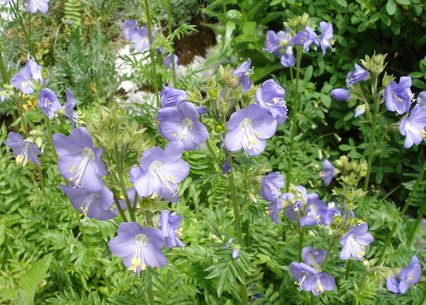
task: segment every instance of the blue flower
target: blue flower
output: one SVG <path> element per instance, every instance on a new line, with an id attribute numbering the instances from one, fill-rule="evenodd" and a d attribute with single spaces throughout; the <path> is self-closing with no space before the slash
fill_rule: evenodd
<path id="1" fill-rule="evenodd" d="M 386 286 L 389 291 L 399 294 L 403 294 L 409 289 L 410 285 L 415 284 L 419 282 L 422 274 L 421 267 L 419 260 L 416 256 L 413 256 L 408 266 L 402 269 L 397 277 L 393 276 L 387 278 L 387 282 Z"/>
<path id="2" fill-rule="evenodd" d="M 270 201 L 272 201 L 280 197 L 281 195 L 280 189 L 284 186 L 284 179 L 282 175 L 278 172 L 274 172 L 262 177 L 261 182 L 261 194 L 264 199 Z"/>
<path id="3" fill-rule="evenodd" d="M 165 57 L 164 62 L 165 66 L 169 69 L 171 70 L 173 66 L 172 64 L 172 60 L 171 53 L 170 53 Z M 174 64 L 176 68 L 178 64 L 178 57 L 175 53 L 174 56 Z"/>
<path id="4" fill-rule="evenodd" d="M 335 99 L 341 101 L 348 101 L 350 97 L 350 92 L 348 89 L 342 88 L 338 88 L 331 90 L 330 95 Z"/>
<path id="5" fill-rule="evenodd" d="M 272 79 L 265 81 L 262 85 L 256 92 L 256 100 L 257 104 L 265 108 L 267 108 L 272 115 L 274 119 L 276 119 L 278 124 L 283 123 L 287 118 L 287 109 L 286 104 L 284 99 L 285 95 L 285 90 L 277 82 Z"/>
<path id="6" fill-rule="evenodd" d="M 238 79 L 238 83 L 237 86 L 242 85 L 242 92 L 246 92 L 247 91 L 251 88 L 252 82 L 249 77 L 250 71 L 251 60 L 249 57 L 247 61 L 242 63 L 235 71 L 234 69 L 234 77 Z"/>
<path id="7" fill-rule="evenodd" d="M 352 71 L 347 74 L 346 79 L 346 85 L 349 87 L 357 83 L 365 80 L 368 79 L 369 75 L 368 71 L 357 64 L 355 64 L 355 71 Z"/>
<path id="8" fill-rule="evenodd" d="M 46 116 L 51 120 L 54 116 L 61 108 L 62 107 L 55 93 L 51 90 L 47 88 L 45 88 L 39 92 L 38 100 L 38 104 L 40 108 Z"/>
<path id="9" fill-rule="evenodd" d="M 22 69 L 16 74 L 12 77 L 11 82 L 14 88 L 18 89 L 22 92 L 26 94 L 30 94 L 34 92 L 33 81 L 42 81 L 42 67 L 34 61 L 30 59 Z"/>
<path id="10" fill-rule="evenodd" d="M 321 34 L 319 38 L 319 44 L 322 50 L 324 56 L 326 52 L 326 49 L 329 48 L 333 50 L 331 46 L 331 40 L 333 36 L 333 27 L 331 23 L 327 23 L 321 20 L 320 24 L 320 28 Z"/>
<path id="11" fill-rule="evenodd" d="M 163 90 L 159 93 L 160 97 L 160 101 L 161 107 L 173 107 L 178 106 L 181 102 L 186 101 L 187 97 L 187 93 L 185 91 L 177 89 L 171 87 L 163 86 Z"/>
<path id="12" fill-rule="evenodd" d="M 386 86 L 384 95 L 386 108 L 390 111 L 395 112 L 398 114 L 403 114 L 410 111 L 411 102 L 412 96 L 411 88 L 412 82 L 410 76 L 400 77 L 400 82 L 396 83 L 395 81 L 391 81 L 389 85 Z"/>
<path id="13" fill-rule="evenodd" d="M 350 230 L 341 238 L 340 242 L 343 247 L 340 253 L 340 259 L 346 260 L 352 257 L 356 260 L 361 260 L 365 255 L 366 247 L 374 241 L 374 237 L 368 232 L 368 223 L 363 223 L 356 226 L 350 228 Z"/>
<path id="14" fill-rule="evenodd" d="M 184 247 L 184 245 L 180 239 L 183 233 L 180 224 L 183 218 L 182 216 L 179 216 L 174 212 L 170 214 L 170 211 L 166 210 L 162 210 L 160 218 L 158 222 L 159 227 L 162 232 L 165 239 L 166 246 L 168 249 L 174 247 Z"/>
<path id="15" fill-rule="evenodd" d="M 320 174 L 321 179 L 323 179 L 325 185 L 328 186 L 331 182 L 335 174 L 335 169 L 331 162 L 327 160 L 325 160 L 321 163 L 323 163 L 323 170 Z"/>
<path id="16" fill-rule="evenodd" d="M 28 0 L 28 11 L 33 14 L 39 11 L 43 14 L 45 14 L 47 13 L 49 8 L 48 4 L 49 0 Z"/>
<path id="17" fill-rule="evenodd" d="M 409 115 L 401 120 L 399 128 L 400 128 L 400 133 L 405 136 L 405 140 L 404 147 L 409 149 L 413 144 L 418 145 L 424 140 L 426 139 L 426 107 L 422 107 L 422 106 L 419 102 L 411 111 Z"/>
<path id="18" fill-rule="evenodd" d="M 4 142 L 4 144 L 13 150 L 14 157 L 16 158 L 16 163 L 25 166 L 28 162 L 28 160 L 34 163 L 38 166 L 40 166 L 40 162 L 37 156 L 41 154 L 41 152 L 33 142 L 25 141 L 19 133 L 10 132 L 7 138 Z"/>
<path id="19" fill-rule="evenodd" d="M 299 32 L 292 38 L 291 42 L 292 43 L 290 44 L 303 46 L 303 47 L 305 51 L 309 51 L 310 47 L 313 43 L 317 45 L 317 36 L 315 32 L 308 26 L 306 26 L 304 30 Z"/>
<path id="20" fill-rule="evenodd" d="M 275 31 L 268 30 L 266 34 L 266 38 L 264 48 L 265 51 L 269 53 L 273 53 L 275 56 L 279 57 L 286 53 L 287 49 L 290 45 L 291 35 L 287 32 L 280 31 L 277 33 L 273 32 Z"/>

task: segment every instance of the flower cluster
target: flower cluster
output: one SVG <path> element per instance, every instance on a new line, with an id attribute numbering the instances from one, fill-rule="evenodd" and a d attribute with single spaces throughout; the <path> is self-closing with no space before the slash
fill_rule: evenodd
<path id="1" fill-rule="evenodd" d="M 307 26 L 301 31 L 292 36 L 292 30 L 290 29 L 276 33 L 270 30 L 266 32 L 266 38 L 264 48 L 265 52 L 272 53 L 277 57 L 280 57 L 281 64 L 285 67 L 295 67 L 296 59 L 293 52 L 293 47 L 298 46 L 303 47 L 304 51 L 309 51 L 312 46 L 316 46 L 320 47 L 324 56 L 328 47 L 332 49 L 331 45 L 332 45 L 333 28 L 331 23 L 320 21 L 320 36 L 317 35 L 311 27 Z"/>
<path id="2" fill-rule="evenodd" d="M 321 264 L 323 264 L 327 255 L 327 250 L 317 250 L 310 247 L 305 247 L 302 251 L 302 255 L 303 263 L 294 262 L 290 264 L 290 271 L 297 283 L 300 290 L 306 291 L 310 291 L 316 296 L 321 294 L 325 291 L 337 290 L 334 277 L 327 273 L 321 270 Z"/>
<path id="3" fill-rule="evenodd" d="M 416 256 L 413 256 L 408 266 L 402 269 L 397 276 L 391 276 L 387 278 L 386 285 L 387 289 L 392 292 L 399 294 L 403 294 L 409 289 L 410 285 L 418 283 L 420 280 L 422 272 L 421 271 L 421 266 L 419 260 Z"/>
<path id="4" fill-rule="evenodd" d="M 139 27 L 137 21 L 135 20 L 125 20 L 122 24 L 122 28 L 124 36 L 126 39 L 131 41 L 134 45 L 134 49 L 139 52 L 146 50 L 150 47 L 150 42 L 147 28 L 143 26 Z"/>

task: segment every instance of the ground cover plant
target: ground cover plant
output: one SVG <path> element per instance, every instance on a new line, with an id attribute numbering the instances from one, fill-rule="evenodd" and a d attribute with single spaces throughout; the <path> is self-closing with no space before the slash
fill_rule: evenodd
<path id="1" fill-rule="evenodd" d="M 0 303 L 6 304 L 426 304 L 425 260 L 426 256 L 425 197 L 426 75 L 424 3 L 416 0 L 358 1 L 251 1 L 196 1 L 0 0 L 0 113 L 1 117 L 0 150 Z"/>

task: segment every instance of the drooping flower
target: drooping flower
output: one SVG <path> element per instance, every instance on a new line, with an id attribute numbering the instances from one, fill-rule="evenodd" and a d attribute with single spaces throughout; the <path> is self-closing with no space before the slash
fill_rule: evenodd
<path id="1" fill-rule="evenodd" d="M 181 142 L 186 150 L 194 150 L 201 144 L 205 142 L 209 135 L 207 129 L 203 124 L 199 122 L 199 115 L 196 108 L 192 103 L 186 102 L 182 102 L 176 106 L 178 107 L 166 107 L 159 110 L 157 115 L 157 119 L 160 123 L 159 128 L 159 132 L 163 137 L 172 142 Z"/>
<path id="2" fill-rule="evenodd" d="M 408 266 L 401 270 L 398 276 L 392 276 L 387 278 L 387 289 L 392 292 L 399 294 L 403 294 L 409 289 L 410 285 L 418 283 L 420 280 L 422 272 L 421 271 L 421 266 L 419 260 L 416 256 L 413 256 Z"/>
<path id="3" fill-rule="evenodd" d="M 187 97 L 187 93 L 185 91 L 177 89 L 171 87 L 163 86 L 163 90 L 159 93 L 160 97 L 160 101 L 161 107 L 174 107 L 180 104 L 181 102 L 186 101 Z"/>
<path id="4" fill-rule="evenodd" d="M 280 190 L 284 185 L 284 179 L 282 175 L 278 172 L 274 172 L 262 177 L 261 182 L 261 194 L 264 199 L 270 201 L 272 201 L 276 199 L 281 196 L 281 194 Z"/>
<path id="5" fill-rule="evenodd" d="M 357 64 L 355 64 L 355 71 L 352 71 L 347 74 L 346 79 L 346 84 L 349 88 L 350 87 L 356 83 L 366 80 L 369 76 L 369 75 L 368 71 Z"/>
<path id="6" fill-rule="evenodd" d="M 277 124 L 276 120 L 272 116 L 267 109 L 261 107 L 255 104 L 251 104 L 246 108 L 240 110 L 232 114 L 227 125 L 229 130 L 225 137 L 225 148 L 230 151 L 234 152 L 243 148 L 248 155 L 255 156 L 263 152 L 266 145 L 266 139 L 268 139 L 274 135 L 276 130 Z"/>
<path id="7" fill-rule="evenodd" d="M 178 202 L 177 186 L 184 179 L 185 179 L 189 172 L 189 164 L 181 158 L 183 150 L 183 145 L 176 142 L 169 142 L 165 147 L 164 151 L 158 147 L 154 147 L 144 152 L 140 160 L 139 166 L 132 168 L 130 172 L 130 182 L 134 184 L 139 195 L 143 197 L 147 197 L 155 194 L 166 200 L 173 202 Z"/>
<path id="8" fill-rule="evenodd" d="M 276 119 L 278 124 L 283 123 L 287 118 L 287 109 L 286 104 L 284 99 L 285 95 L 285 90 L 277 82 L 271 79 L 264 82 L 261 87 L 256 92 L 256 100 L 257 104 L 266 109 L 271 113 L 274 119 Z"/>
<path id="9" fill-rule="evenodd" d="M 341 238 L 340 242 L 343 247 L 340 253 L 340 259 L 345 260 L 349 259 L 352 256 L 356 260 L 360 260 L 365 256 L 366 247 L 374 241 L 374 237 L 368 232 L 368 223 L 363 223 L 356 226 L 350 228 L 350 230 Z"/>
<path id="10" fill-rule="evenodd" d="M 159 227 L 162 232 L 165 239 L 166 247 L 169 249 L 173 247 L 184 247 L 184 245 L 180 239 L 183 233 L 180 224 L 183 218 L 182 216 L 179 216 L 174 212 L 170 214 L 170 211 L 166 210 L 162 210 L 160 218 L 158 222 Z"/>
<path id="11" fill-rule="evenodd" d="M 53 143 L 57 154 L 59 158 L 58 163 L 58 168 L 61 174 L 69 183 L 73 188 L 83 188 L 90 192 L 100 192 L 103 188 L 102 176 L 106 175 L 107 171 L 103 163 L 100 158 L 102 151 L 101 149 L 93 146 L 92 138 L 88 132 L 83 126 L 72 130 L 69 137 L 59 133 L 53 134 Z"/>
<path id="12" fill-rule="evenodd" d="M 288 32 L 280 31 L 277 33 L 271 30 L 268 30 L 266 34 L 266 38 L 264 48 L 265 51 L 269 53 L 273 53 L 276 57 L 279 57 L 286 53 L 286 49 L 290 44 L 291 36 Z"/>
<path id="13" fill-rule="evenodd" d="M 341 101 L 348 101 L 350 97 L 350 92 L 348 89 L 342 88 L 338 88 L 331 90 L 330 95 L 335 99 Z"/>
<path id="14" fill-rule="evenodd" d="M 290 45 L 286 50 L 285 54 L 281 56 L 280 62 L 283 66 L 287 68 L 290 67 L 294 67 L 296 63 L 296 59 L 293 53 L 293 49 Z"/>
<path id="15" fill-rule="evenodd" d="M 365 113 L 366 109 L 366 108 L 365 104 L 360 104 L 362 105 L 359 105 L 355 108 L 354 117 L 358 117 Z"/>
<path id="16" fill-rule="evenodd" d="M 165 58 L 164 61 L 165 66 L 169 69 L 171 70 L 173 68 L 172 57 L 170 52 Z M 176 68 L 178 64 L 178 57 L 175 53 L 173 57 L 174 59 L 174 64 Z"/>
<path id="17" fill-rule="evenodd" d="M 311 27 L 307 26 L 306 26 L 304 30 L 299 32 L 292 38 L 291 43 L 291 44 L 296 45 L 303 46 L 304 50 L 307 52 L 309 51 L 310 47 L 313 43 L 317 44 L 317 36 L 315 32 L 313 31 Z"/>
<path id="18" fill-rule="evenodd" d="M 49 6 L 48 7 L 49 0 L 28 0 L 28 11 L 33 14 L 39 11 L 43 14 L 45 14 L 48 12 Z"/>
<path id="19" fill-rule="evenodd" d="M 426 107 L 422 107 L 421 104 L 417 104 L 410 112 L 409 116 L 403 118 L 400 123 L 400 133 L 405 136 L 405 140 L 404 147 L 409 149 L 413 144 L 418 145 L 426 139 Z"/>
<path id="20" fill-rule="evenodd" d="M 234 73 L 234 77 L 238 79 L 238 82 L 237 87 L 242 84 L 242 92 L 246 92 L 246 91 L 250 90 L 252 83 L 251 79 L 249 78 L 250 70 L 251 60 L 249 57 L 247 61 L 242 63 L 237 69 L 233 71 Z"/>
<path id="21" fill-rule="evenodd" d="M 406 77 L 401 77 L 399 83 L 394 82 L 396 81 L 391 81 L 388 86 L 386 86 L 384 95 L 385 97 L 385 102 L 386 108 L 390 111 L 395 112 L 398 114 L 403 114 L 410 111 L 411 101 L 412 96 L 411 88 L 412 82 L 410 76 L 404 76 Z"/>
<path id="22" fill-rule="evenodd" d="M 18 89 L 26 94 L 30 94 L 34 92 L 33 81 L 42 81 L 42 67 L 35 62 L 31 59 L 29 59 L 25 66 L 16 74 L 12 77 L 11 82 L 14 88 Z"/>
<path id="23" fill-rule="evenodd" d="M 41 152 L 33 142 L 25 141 L 19 133 L 10 132 L 7 139 L 4 142 L 4 144 L 13 150 L 14 157 L 16 158 L 16 163 L 25 166 L 28 162 L 28 160 L 34 163 L 40 167 L 40 162 L 37 156 L 41 154 Z"/>
<path id="24" fill-rule="evenodd" d="M 320 28 L 321 34 L 318 40 L 319 40 L 319 44 L 322 50 L 324 56 L 327 48 L 331 48 L 333 50 L 331 46 L 331 40 L 333 36 L 333 27 L 331 23 L 327 23 L 321 20 L 320 24 Z"/>
<path id="25" fill-rule="evenodd" d="M 152 227 L 141 227 L 137 222 L 122 222 L 118 229 L 118 234 L 116 237 L 109 241 L 108 245 L 111 252 L 115 255 L 122 258 L 125 266 L 131 271 L 138 274 L 149 266 L 154 267 L 163 267 L 167 262 L 165 257 L 161 250 L 165 242 L 162 232 Z"/>
<path id="26" fill-rule="evenodd" d="M 72 127 L 75 128 L 76 126 L 74 109 L 75 105 L 75 98 L 69 89 L 66 89 L 66 101 L 64 105 L 64 112 L 67 117 L 71 122 Z"/>
<path id="27" fill-rule="evenodd" d="M 113 194 L 108 188 L 104 187 L 98 192 L 90 192 L 82 188 L 77 188 L 69 187 L 64 185 L 60 185 L 60 187 L 65 194 L 69 197 L 74 208 L 82 214 L 90 218 L 95 218 L 99 220 L 104 220 L 111 219 L 115 217 L 117 213 L 114 208 L 113 199 Z"/>
<path id="28" fill-rule="evenodd" d="M 331 162 L 327 160 L 323 160 L 322 165 L 323 163 L 323 171 L 321 171 L 320 176 L 326 186 L 328 186 L 331 182 L 335 174 L 335 169 Z"/>
<path id="29" fill-rule="evenodd" d="M 45 88 L 46 89 L 42 89 L 39 93 L 38 100 L 38 104 L 40 108 L 46 116 L 50 119 L 52 119 L 55 115 L 61 108 L 62 107 L 56 95 L 51 89 Z"/>

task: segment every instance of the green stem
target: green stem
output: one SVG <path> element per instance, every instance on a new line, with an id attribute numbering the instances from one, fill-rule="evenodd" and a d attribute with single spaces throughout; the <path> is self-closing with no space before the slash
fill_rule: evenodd
<path id="1" fill-rule="evenodd" d="M 303 53 L 303 49 L 301 47 L 297 47 L 296 71 L 296 82 L 294 90 L 294 102 L 292 105 L 291 117 L 290 121 L 291 125 L 290 136 L 290 141 L 288 151 L 288 164 L 286 176 L 286 191 L 288 191 L 288 188 L 292 182 L 292 178 L 293 156 L 292 158 L 293 152 L 294 139 L 297 131 L 297 121 L 299 94 L 299 89 L 300 69 L 301 61 Z M 292 72 L 291 75 L 292 77 Z"/>
<path id="2" fill-rule="evenodd" d="M 407 210 L 410 205 L 419 185 L 423 180 L 423 178 L 426 168 L 426 160 L 425 160 L 420 170 L 419 174 L 411 192 L 402 210 L 401 211 L 401 217 L 405 217 L 404 216 Z M 397 224 L 395 223 L 391 230 L 388 234 L 379 259 L 379 262 L 382 262 L 384 255 L 397 228 Z M 416 233 L 411 233 L 410 235 L 411 237 L 411 234 L 415 234 Z M 420 213 L 419 211 L 419 215 L 420 217 Z"/>
<path id="3" fill-rule="evenodd" d="M 417 232 L 417 230 L 423 218 L 424 213 L 426 209 L 426 204 L 424 203 L 422 207 L 419 210 L 416 221 L 408 236 L 408 242 L 407 240 L 408 247 L 410 247 L 412 243 Z"/>
<path id="4" fill-rule="evenodd" d="M 368 189 L 370 177 L 372 166 L 375 154 L 376 144 L 376 129 L 377 121 L 380 105 L 379 97 L 377 92 L 377 88 L 378 76 L 374 74 L 373 79 L 372 90 L 374 105 L 374 110 L 372 116 L 372 127 L 370 140 L 368 152 L 368 157 L 367 172 L 364 183 L 364 191 L 367 191 Z"/>
<path id="5" fill-rule="evenodd" d="M 326 257 L 325 258 L 322 264 L 321 263 L 321 268 L 324 269 L 326 265 L 327 264 L 330 257 L 330 253 L 332 249 L 338 240 L 339 240 L 340 236 L 341 235 L 335 235 L 332 240 L 327 249 Z"/>
<path id="6" fill-rule="evenodd" d="M 2 76 L 3 81 L 5 84 L 9 84 L 10 83 L 10 79 L 4 64 L 3 59 L 3 55 L 0 49 L 0 72 Z"/>
<path id="7" fill-rule="evenodd" d="M 299 225 L 298 224 L 299 228 L 299 252 L 300 260 L 302 260 L 302 252 L 304 236 L 304 228 Z"/>
<path id="8" fill-rule="evenodd" d="M 40 179 L 40 183 L 41 189 L 44 194 L 45 191 L 45 184 L 43 172 L 41 166 L 37 166 L 39 174 Z"/>
<path id="9" fill-rule="evenodd" d="M 123 221 L 126 222 L 128 221 L 126 215 L 124 213 L 123 209 L 122 209 L 115 191 L 113 191 L 113 195 L 116 206 L 119 213 Z"/>
<path id="10" fill-rule="evenodd" d="M 35 59 L 35 54 L 30 35 L 29 34 L 26 30 L 26 27 L 23 21 L 22 17 L 18 12 L 19 10 L 15 1 L 11 1 L 10 3 L 11 5 L 10 7 L 15 18 L 17 20 L 21 27 L 28 45 L 29 51 L 32 57 Z M 28 29 L 31 31 L 31 28 Z M 29 18 L 31 19 L 31 15 Z"/>
<path id="11" fill-rule="evenodd" d="M 157 107 L 160 108 L 160 101 L 158 91 L 158 76 L 156 70 L 156 63 L 155 58 L 152 47 L 153 40 L 152 37 L 152 22 L 150 14 L 149 4 L 148 0 L 144 0 L 145 5 L 145 9 L 147 20 L 148 37 L 150 44 L 149 52 L 151 61 L 151 66 L 153 70 L 153 74 L 154 88 L 156 99 Z"/>
<path id="12" fill-rule="evenodd" d="M 351 264 L 351 260 L 349 260 L 346 262 L 346 266 L 345 270 L 346 268 L 345 275 L 345 280 L 347 280 L 349 275 Z"/>
<path id="13" fill-rule="evenodd" d="M 150 272 L 147 272 L 147 277 L 148 287 L 148 296 L 149 304 L 151 305 L 155 305 L 155 300 L 152 281 L 152 276 Z"/>
<path id="14" fill-rule="evenodd" d="M 218 166 L 219 170 L 221 167 L 221 163 L 218 158 L 213 148 L 210 143 L 209 139 L 206 140 L 206 145 L 214 161 Z"/>
<path id="15" fill-rule="evenodd" d="M 172 13 L 171 0 L 167 0 L 168 10 L 168 26 L 169 36 L 171 36 L 172 32 Z M 172 50 L 171 54 L 172 70 L 172 74 L 174 87 L 176 87 L 177 82 L 176 79 L 176 72 L 174 56 L 174 50 Z"/>

